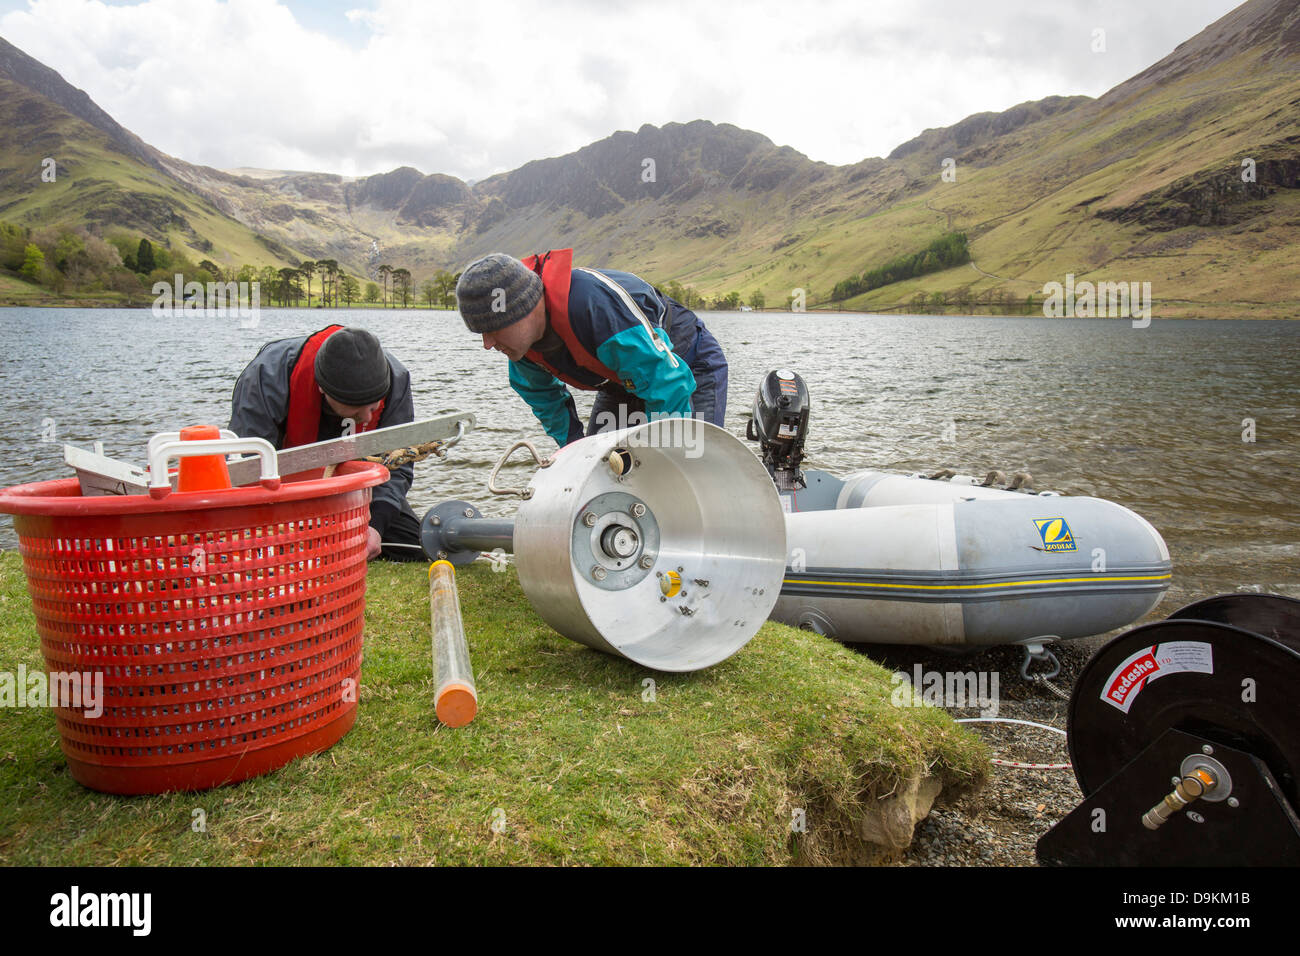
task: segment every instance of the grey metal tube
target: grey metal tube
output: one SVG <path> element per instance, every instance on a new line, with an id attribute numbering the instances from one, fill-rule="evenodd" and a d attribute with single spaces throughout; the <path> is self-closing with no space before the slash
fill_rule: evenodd
<path id="1" fill-rule="evenodd" d="M 466 518 L 462 517 L 443 522 L 441 529 L 441 537 L 447 551 L 471 551 L 490 552 L 499 548 L 508 553 L 514 553 L 515 519 L 479 518 Z"/>

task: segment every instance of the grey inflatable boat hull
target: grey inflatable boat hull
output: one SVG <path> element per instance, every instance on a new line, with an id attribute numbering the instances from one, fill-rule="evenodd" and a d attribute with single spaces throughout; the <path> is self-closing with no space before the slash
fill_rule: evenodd
<path id="1" fill-rule="evenodd" d="M 1025 493 L 973 486 L 968 478 L 943 481 L 866 471 L 841 480 L 824 472 L 808 471 L 808 488 L 783 495 L 789 556 L 781 594 L 770 618 L 851 642 L 961 647 L 1066 640 L 1105 632 L 1134 622 L 1155 607 L 1170 584 L 1171 564 L 1166 544 L 1149 522 L 1127 508 L 1100 498 Z"/>

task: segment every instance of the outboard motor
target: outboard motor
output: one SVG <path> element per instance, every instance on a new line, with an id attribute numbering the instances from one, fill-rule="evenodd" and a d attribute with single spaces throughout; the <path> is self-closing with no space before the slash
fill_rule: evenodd
<path id="1" fill-rule="evenodd" d="M 747 439 L 760 442 L 763 463 L 780 492 L 786 492 L 798 487 L 807 487 L 801 468 L 810 413 L 810 396 L 804 380 L 790 369 L 778 369 L 768 373 L 760 384 L 754 399 L 752 420 L 747 424 Z"/>

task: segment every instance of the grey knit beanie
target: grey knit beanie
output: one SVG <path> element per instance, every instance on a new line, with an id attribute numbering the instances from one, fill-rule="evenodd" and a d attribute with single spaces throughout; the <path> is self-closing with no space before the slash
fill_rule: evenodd
<path id="1" fill-rule="evenodd" d="M 317 384 L 327 395 L 343 405 L 364 406 L 385 397 L 389 391 L 391 376 L 389 365 L 378 338 L 368 331 L 360 328 L 343 328 L 330 335 L 321 346 L 315 358 L 314 371 Z"/>
<path id="2" fill-rule="evenodd" d="M 468 329 L 477 334 L 498 331 L 524 318 L 535 308 L 543 293 L 543 285 L 540 277 L 517 259 L 503 253 L 493 253 L 471 263 L 462 273 L 456 289 L 459 310 Z"/>

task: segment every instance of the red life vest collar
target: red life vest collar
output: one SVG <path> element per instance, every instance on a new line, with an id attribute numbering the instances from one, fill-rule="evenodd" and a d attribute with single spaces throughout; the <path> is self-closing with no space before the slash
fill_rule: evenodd
<path id="1" fill-rule="evenodd" d="M 284 448 L 291 448 L 316 442 L 319 434 L 322 400 L 322 394 L 315 377 L 314 366 L 317 353 L 326 340 L 344 326 L 334 324 L 309 336 L 295 363 L 290 376 L 289 401 L 284 441 Z M 372 431 L 377 426 L 384 407 L 382 399 L 367 425 L 357 425 L 356 432 Z"/>
<path id="2" fill-rule="evenodd" d="M 572 249 L 560 249 L 522 259 L 524 265 L 539 275 L 543 283 L 543 293 L 549 325 L 561 339 L 570 355 L 580 367 L 610 382 L 620 383 L 618 374 L 600 362 L 578 339 L 571 326 L 567 308 L 570 288 L 572 268 Z M 583 390 L 596 390 L 599 386 L 582 382 L 557 370 L 535 348 L 528 351 L 525 357 L 570 385 Z"/>

